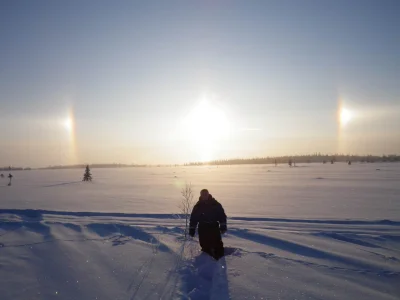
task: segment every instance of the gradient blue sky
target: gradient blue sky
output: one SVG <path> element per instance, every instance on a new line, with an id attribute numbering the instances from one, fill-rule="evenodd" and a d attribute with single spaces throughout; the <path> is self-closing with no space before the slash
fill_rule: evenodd
<path id="1" fill-rule="evenodd" d="M 38 166 L 77 163 L 177 163 L 205 159 L 328 152 L 388 154 L 400 152 L 400 1 L 124 1 L 0 1 L 0 165 Z M 341 124 L 338 115 L 343 107 L 352 116 L 346 124 Z M 73 126 L 66 129 L 65 122 L 72 122 Z"/>

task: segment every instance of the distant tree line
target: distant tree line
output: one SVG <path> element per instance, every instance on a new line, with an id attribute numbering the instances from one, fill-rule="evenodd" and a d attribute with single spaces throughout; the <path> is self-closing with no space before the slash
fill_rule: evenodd
<path id="1" fill-rule="evenodd" d="M 184 166 L 220 165 L 230 165 L 253 164 L 273 164 L 277 165 L 290 163 L 294 166 L 298 163 L 328 163 L 332 164 L 336 162 L 345 162 L 349 164 L 357 162 L 363 163 L 386 162 L 400 162 L 400 156 L 396 154 L 379 156 L 375 155 L 356 155 L 334 154 L 333 155 L 327 154 L 316 153 L 310 155 L 278 156 L 273 156 L 249 158 L 239 158 L 215 160 L 207 162 L 193 162 L 185 163 Z M 115 163 L 111 164 L 91 164 L 89 168 L 121 168 L 144 167 L 177 167 L 182 165 L 174 164 L 160 164 L 156 165 L 138 164 L 122 164 Z M 86 168 L 87 164 L 77 164 L 75 165 L 56 165 L 38 169 L 79 169 Z M 10 171 L 31 170 L 31 168 L 14 167 L 9 166 L 7 167 L 0 167 L 0 171 Z"/>
<path id="2" fill-rule="evenodd" d="M 16 171 L 27 170 L 31 170 L 31 168 L 14 167 L 13 167 L 9 166 L 10 167 L 0 167 L 0 171 Z"/>
<path id="3" fill-rule="evenodd" d="M 148 165 L 128 164 L 120 164 L 115 163 L 111 164 L 91 164 L 90 167 L 93 168 L 121 168 L 140 167 L 145 167 Z M 84 168 L 88 165 L 84 164 L 79 164 L 75 165 L 60 165 L 50 166 L 40 169 L 79 169 Z"/>
<path id="4" fill-rule="evenodd" d="M 216 160 L 205 162 L 191 162 L 184 165 L 187 166 L 216 165 L 230 165 L 253 164 L 278 164 L 299 163 L 328 163 L 343 162 L 350 163 L 358 162 L 363 163 L 386 162 L 400 162 L 400 155 L 385 155 L 381 156 L 371 155 L 347 155 L 341 154 L 329 155 L 325 155 L 318 153 L 310 155 L 285 156 L 269 157 L 243 158 Z"/>

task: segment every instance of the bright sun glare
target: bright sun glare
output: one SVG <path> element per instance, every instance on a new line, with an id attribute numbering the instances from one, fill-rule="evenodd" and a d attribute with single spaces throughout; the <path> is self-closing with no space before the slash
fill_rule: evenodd
<path id="1" fill-rule="evenodd" d="M 64 125 L 65 129 L 69 132 L 71 132 L 73 128 L 73 123 L 72 118 L 68 117 L 64 122 Z"/>
<path id="2" fill-rule="evenodd" d="M 340 112 L 340 124 L 343 126 L 347 125 L 351 120 L 353 116 L 350 110 L 346 109 L 347 108 L 342 108 Z"/>
<path id="3" fill-rule="evenodd" d="M 202 160 L 209 160 L 214 159 L 215 151 L 222 143 L 223 140 L 229 136 L 230 130 L 230 125 L 227 117 L 223 110 L 209 101 L 205 100 L 198 104 L 187 116 L 184 120 L 183 124 L 185 136 L 185 139 L 191 141 Z"/>

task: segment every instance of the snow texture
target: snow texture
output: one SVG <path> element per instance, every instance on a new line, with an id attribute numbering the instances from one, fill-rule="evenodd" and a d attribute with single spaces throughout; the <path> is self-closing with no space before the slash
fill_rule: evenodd
<path id="1" fill-rule="evenodd" d="M 400 164 L 338 164 L 333 165 L 305 164 L 292 169 L 287 166 L 247 166 L 105 169 L 93 169 L 94 181 L 90 183 L 81 183 L 82 170 L 14 171 L 13 185 L 9 187 L 6 179 L 0 179 L 0 299 L 222 299 L 400 299 Z M 227 255 L 218 261 L 199 251 L 197 239 L 183 241 L 183 223 L 179 211 L 180 190 L 186 182 L 192 182 L 196 194 L 203 188 L 208 188 L 215 198 L 223 204 L 228 216 L 228 232 L 223 238 Z"/>

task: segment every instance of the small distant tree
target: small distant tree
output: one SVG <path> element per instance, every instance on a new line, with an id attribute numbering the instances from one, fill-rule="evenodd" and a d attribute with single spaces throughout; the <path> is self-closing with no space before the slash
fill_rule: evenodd
<path id="1" fill-rule="evenodd" d="M 92 175 L 90 171 L 89 165 L 87 165 L 85 171 L 83 178 L 83 181 L 92 181 Z"/>
<path id="2" fill-rule="evenodd" d="M 189 231 L 189 223 L 190 217 L 193 207 L 193 191 L 191 183 L 187 184 L 186 182 L 185 187 L 182 188 L 181 192 L 182 198 L 180 203 L 178 206 L 182 215 L 183 215 L 185 221 L 184 238 L 187 239 Z"/>

